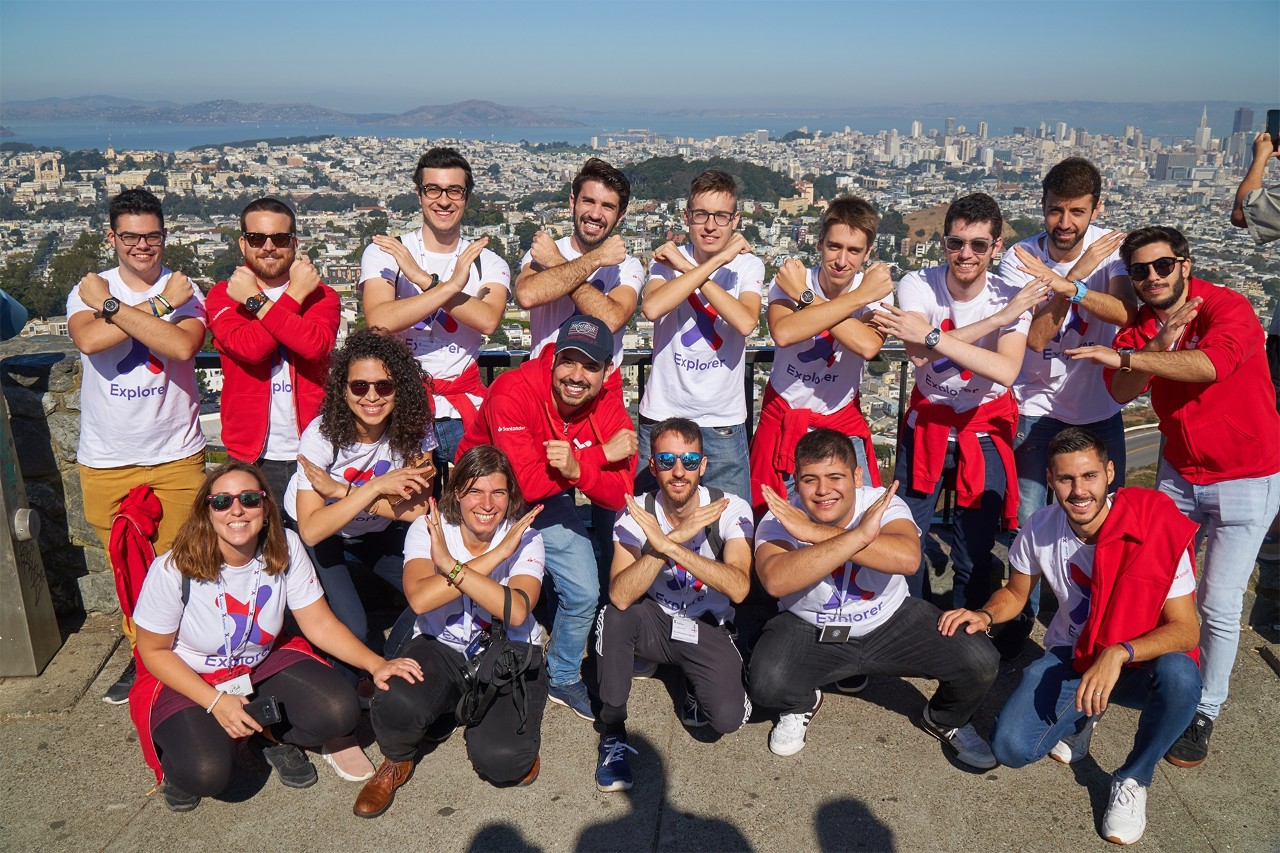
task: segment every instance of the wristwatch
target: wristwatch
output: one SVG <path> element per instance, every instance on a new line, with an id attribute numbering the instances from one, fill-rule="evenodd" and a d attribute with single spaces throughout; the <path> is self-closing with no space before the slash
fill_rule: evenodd
<path id="1" fill-rule="evenodd" d="M 938 328 L 934 328 L 924 337 L 924 344 L 926 348 L 933 349 L 940 342 L 941 334 L 941 330 Z"/>
<path id="2" fill-rule="evenodd" d="M 121 307 L 119 300 L 113 297 L 108 297 L 102 304 L 100 312 L 103 319 L 108 323 L 112 323 L 112 319 L 119 311 Z"/>
<path id="3" fill-rule="evenodd" d="M 1131 372 L 1131 358 L 1135 350 L 1131 347 L 1124 347 L 1116 350 L 1120 357 L 1120 361 L 1119 372 L 1124 373 Z"/>
<path id="4" fill-rule="evenodd" d="M 803 308 L 812 304 L 815 297 L 814 290 L 807 288 L 799 295 L 797 302 L 798 308 Z"/>
<path id="5" fill-rule="evenodd" d="M 1076 293 L 1068 298 L 1068 301 L 1073 304 L 1080 304 L 1084 299 L 1088 292 L 1088 286 L 1081 280 L 1075 280 L 1073 283 L 1076 289 Z"/>
<path id="6" fill-rule="evenodd" d="M 249 312 L 255 315 L 269 302 L 268 297 L 264 294 L 259 293 L 252 296 L 245 300 L 244 305 Z"/>

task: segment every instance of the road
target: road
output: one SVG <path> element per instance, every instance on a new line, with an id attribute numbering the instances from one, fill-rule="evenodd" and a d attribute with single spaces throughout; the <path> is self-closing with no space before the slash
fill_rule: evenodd
<path id="1" fill-rule="evenodd" d="M 1126 434 L 1126 469 L 1130 470 L 1155 465 L 1158 460 L 1161 436 L 1154 423 L 1148 428 L 1135 430 Z"/>

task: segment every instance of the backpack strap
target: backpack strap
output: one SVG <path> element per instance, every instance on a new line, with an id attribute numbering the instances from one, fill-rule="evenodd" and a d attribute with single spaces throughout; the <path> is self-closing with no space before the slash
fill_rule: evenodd
<path id="1" fill-rule="evenodd" d="M 712 549 L 713 557 L 716 561 L 722 561 L 725 544 L 719 528 L 719 519 L 717 518 L 707 525 L 704 529 L 706 540 Z M 724 492 L 720 489 L 708 486 L 710 502 L 714 503 L 724 497 Z"/>

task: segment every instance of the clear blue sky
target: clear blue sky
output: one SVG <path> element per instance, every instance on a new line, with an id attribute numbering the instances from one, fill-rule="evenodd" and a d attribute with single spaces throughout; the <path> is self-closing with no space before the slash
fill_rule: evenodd
<path id="1" fill-rule="evenodd" d="M 1280 1 L 1114 0 L 1110 2 L 983 2 L 700 0 L 678 3 L 625 0 L 490 2 L 308 0 L 121 2 L 0 1 L 0 101 L 99 94 L 187 103 L 219 97 L 248 101 L 303 101 L 347 111 L 398 111 L 478 97 L 514 106 L 563 105 L 580 109 L 677 109 L 864 106 L 941 102 L 959 105 L 1034 100 L 1152 101 L 1203 100 L 1280 103 Z"/>

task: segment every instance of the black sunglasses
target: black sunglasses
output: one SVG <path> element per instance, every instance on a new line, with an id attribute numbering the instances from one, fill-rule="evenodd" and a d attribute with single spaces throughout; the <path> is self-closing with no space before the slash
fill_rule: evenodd
<path id="1" fill-rule="evenodd" d="M 696 470 L 704 458 L 704 454 L 690 451 L 678 455 L 671 452 L 654 453 L 652 457 L 658 470 L 667 471 L 673 469 L 678 459 L 686 471 Z"/>
<path id="2" fill-rule="evenodd" d="M 242 236 L 248 245 L 253 248 L 262 248 L 269 239 L 275 248 L 280 248 L 290 245 L 295 236 L 294 232 L 270 234 L 266 234 L 255 232 L 243 232 Z"/>
<path id="3" fill-rule="evenodd" d="M 393 396 L 395 392 L 395 384 L 393 380 L 379 380 L 372 382 L 365 380 L 356 380 L 348 382 L 348 387 L 351 393 L 357 397 L 364 397 L 368 392 L 371 386 L 375 389 L 379 396 L 385 397 Z"/>
<path id="4" fill-rule="evenodd" d="M 246 490 L 237 494 L 219 493 L 208 496 L 207 501 L 210 507 L 217 512 L 224 512 L 230 509 L 234 501 L 238 500 L 244 509 L 255 509 L 261 506 L 266 496 L 266 492 L 262 490 Z"/>
<path id="5" fill-rule="evenodd" d="M 1173 271 L 1177 263 L 1187 258 L 1181 257 L 1163 257 L 1150 262 L 1136 262 L 1128 265 L 1127 270 L 1129 277 L 1134 281 L 1145 281 L 1148 277 L 1149 269 L 1154 269 L 1158 277 L 1166 277 Z"/>
<path id="6" fill-rule="evenodd" d="M 959 237 L 947 236 L 943 241 L 945 247 L 949 252 L 958 253 L 968 244 L 974 254 L 980 255 L 984 254 L 991 248 L 995 241 L 990 239 L 980 238 L 967 241 Z"/>

